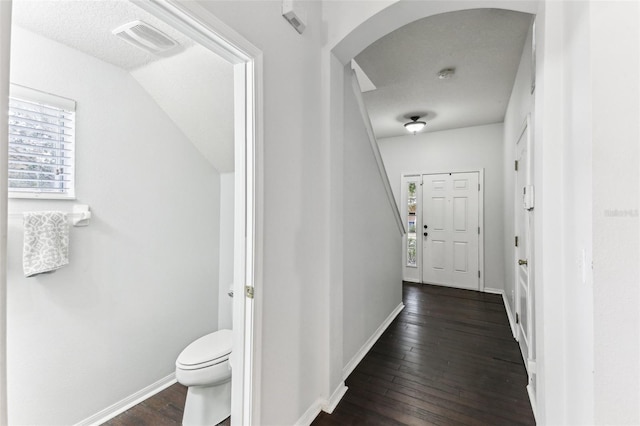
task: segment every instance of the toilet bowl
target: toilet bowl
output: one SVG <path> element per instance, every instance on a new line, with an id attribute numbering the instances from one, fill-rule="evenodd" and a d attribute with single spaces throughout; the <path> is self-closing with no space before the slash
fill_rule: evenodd
<path id="1" fill-rule="evenodd" d="M 195 340 L 182 351 L 176 361 L 176 380 L 188 388 L 182 424 L 186 426 L 214 426 L 229 417 L 231 409 L 231 366 L 229 360 L 232 348 L 232 330 L 220 330 Z"/>

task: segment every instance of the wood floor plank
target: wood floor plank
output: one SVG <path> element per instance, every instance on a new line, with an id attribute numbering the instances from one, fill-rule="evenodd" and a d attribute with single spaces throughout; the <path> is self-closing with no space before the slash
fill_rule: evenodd
<path id="1" fill-rule="evenodd" d="M 181 425 L 186 397 L 187 391 L 186 387 L 178 383 L 172 385 L 112 419 L 102 424 L 105 426 L 170 426 Z M 228 418 L 216 426 L 230 426 L 230 418 Z"/>
<path id="2" fill-rule="evenodd" d="M 356 425 L 416 424 L 423 425 L 533 425 L 535 422 L 526 390 L 527 376 L 518 346 L 512 336 L 502 299 L 499 295 L 428 285 L 403 283 L 403 298 L 405 307 L 347 379 L 346 384 L 349 389 L 332 414 L 322 413 L 313 422 L 314 426 L 342 424 Z"/>

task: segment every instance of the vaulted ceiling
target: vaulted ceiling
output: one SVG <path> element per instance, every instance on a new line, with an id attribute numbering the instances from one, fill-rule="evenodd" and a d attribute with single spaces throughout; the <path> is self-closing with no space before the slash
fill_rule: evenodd
<path id="1" fill-rule="evenodd" d="M 375 42 L 358 55 L 355 59 L 377 89 L 363 94 L 375 133 L 378 138 L 407 135 L 403 125 L 413 115 L 420 115 L 427 124 L 426 132 L 502 122 L 509 99 L 526 37 L 532 21 L 530 14 L 494 9 L 475 9 L 438 15 L 418 20 L 391 33 Z M 455 73 L 450 79 L 438 79 L 438 72 L 448 68 L 455 68 Z"/>

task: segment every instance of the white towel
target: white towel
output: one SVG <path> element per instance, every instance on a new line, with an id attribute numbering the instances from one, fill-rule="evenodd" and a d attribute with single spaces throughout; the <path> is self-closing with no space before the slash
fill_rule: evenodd
<path id="1" fill-rule="evenodd" d="M 23 269 L 25 277 L 30 277 L 39 274 L 56 270 L 68 264 L 69 227 L 66 213 L 53 211 L 43 211 L 39 212 L 23 212 L 24 221 Z"/>

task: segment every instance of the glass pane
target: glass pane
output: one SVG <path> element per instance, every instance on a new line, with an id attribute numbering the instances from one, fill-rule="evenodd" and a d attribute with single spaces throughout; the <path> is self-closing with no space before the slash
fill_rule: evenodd
<path id="1" fill-rule="evenodd" d="M 407 242 L 407 266 L 413 267 L 417 267 L 416 248 L 416 241 L 415 232 L 412 237 L 408 235 Z"/>
<path id="2" fill-rule="evenodd" d="M 407 210 L 408 214 L 407 221 L 407 266 L 412 267 L 417 267 L 416 246 L 417 242 L 416 239 L 416 210 L 417 206 L 416 191 L 416 182 L 408 182 L 407 192 L 408 196 L 407 201 Z"/>

